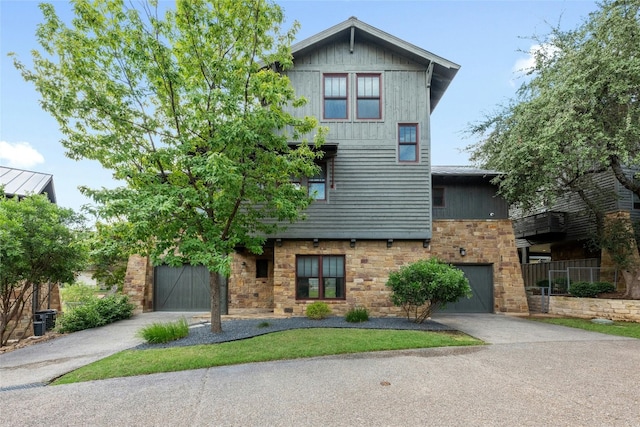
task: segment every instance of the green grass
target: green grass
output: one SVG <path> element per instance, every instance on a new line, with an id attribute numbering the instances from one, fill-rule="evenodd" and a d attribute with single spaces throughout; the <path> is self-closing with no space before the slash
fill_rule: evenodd
<path id="1" fill-rule="evenodd" d="M 188 336 L 189 332 L 189 326 L 185 318 L 182 318 L 174 322 L 160 323 L 154 323 L 144 327 L 139 331 L 138 335 L 148 343 L 165 343 L 179 339 Z"/>
<path id="2" fill-rule="evenodd" d="M 329 355 L 377 351 L 454 346 L 482 345 L 482 341 L 461 333 L 412 331 L 407 330 L 338 329 L 320 328 L 291 330 L 273 333 L 243 340 L 218 344 L 143 350 L 127 350 L 88 365 L 65 375 L 53 382 L 54 385 L 112 378 L 196 369 L 228 365 Z"/>
<path id="3" fill-rule="evenodd" d="M 576 328 L 613 335 L 622 336 L 640 339 L 640 323 L 630 322 L 616 322 L 612 325 L 605 325 L 593 323 L 589 319 L 569 318 L 536 318 L 533 320 L 554 324 Z"/>

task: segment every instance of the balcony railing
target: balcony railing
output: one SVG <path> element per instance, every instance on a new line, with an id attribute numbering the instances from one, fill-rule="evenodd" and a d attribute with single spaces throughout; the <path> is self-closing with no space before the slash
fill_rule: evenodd
<path id="1" fill-rule="evenodd" d="M 565 212 L 549 211 L 515 220 L 514 221 L 514 230 L 516 238 L 527 238 L 525 239 L 540 238 L 546 236 L 562 234 L 566 233 L 565 222 Z"/>

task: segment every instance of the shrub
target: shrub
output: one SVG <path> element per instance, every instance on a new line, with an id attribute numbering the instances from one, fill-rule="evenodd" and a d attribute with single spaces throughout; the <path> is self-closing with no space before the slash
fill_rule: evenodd
<path id="1" fill-rule="evenodd" d="M 170 342 L 188 336 L 189 332 L 189 326 L 186 319 L 182 318 L 174 322 L 162 323 L 154 323 L 143 328 L 137 334 L 148 343 L 154 344 Z"/>
<path id="2" fill-rule="evenodd" d="M 60 297 L 64 304 L 65 308 L 72 309 L 72 308 L 87 302 L 95 298 L 95 288 L 81 283 L 66 285 L 60 289 Z"/>
<path id="3" fill-rule="evenodd" d="M 369 320 L 369 315 L 368 310 L 364 307 L 354 307 L 349 310 L 346 314 L 345 319 L 347 322 L 354 323 L 364 322 Z"/>
<path id="4" fill-rule="evenodd" d="M 543 279 L 536 282 L 536 286 L 541 287 L 549 287 L 549 280 L 547 279 Z"/>
<path id="5" fill-rule="evenodd" d="M 308 318 L 315 320 L 320 320 L 325 318 L 331 314 L 331 310 L 327 304 L 323 302 L 318 301 L 307 305 L 306 310 L 306 314 Z"/>
<path id="6" fill-rule="evenodd" d="M 605 282 L 576 282 L 571 284 L 569 291 L 572 296 L 588 298 L 597 296 L 598 294 L 608 292 L 612 292 L 616 289 L 611 283 Z"/>
<path id="7" fill-rule="evenodd" d="M 443 307 L 448 303 L 457 301 L 461 297 L 470 297 L 472 293 L 468 280 L 462 271 L 435 258 L 427 260 L 421 260 L 403 267 L 399 271 L 390 273 L 387 284 L 392 290 L 391 299 L 394 305 L 402 307 L 406 313 L 408 319 L 420 324 L 437 309 Z"/>
<path id="8" fill-rule="evenodd" d="M 109 323 L 131 317 L 135 306 L 129 302 L 127 295 L 110 295 L 100 299 L 94 296 L 80 305 L 66 312 L 60 319 L 58 323 L 58 331 L 62 333 L 71 332 L 102 326 Z"/>

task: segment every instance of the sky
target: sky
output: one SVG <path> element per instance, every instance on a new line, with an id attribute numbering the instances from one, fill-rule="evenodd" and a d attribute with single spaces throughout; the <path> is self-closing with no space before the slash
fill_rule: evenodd
<path id="1" fill-rule="evenodd" d="M 301 24 L 296 41 L 302 40 L 354 16 L 366 23 L 455 63 L 460 64 L 461 68 L 431 116 L 433 165 L 469 165 L 469 154 L 463 149 L 474 141 L 465 134 L 469 125 L 478 122 L 514 97 L 523 80 L 521 71 L 531 59 L 530 52 L 537 47 L 532 36 L 549 34 L 552 25 L 567 30 L 577 28 L 597 7 L 596 1 L 566 0 L 437 1 L 433 0 L 413 1 L 393 0 L 377 1 L 344 0 L 340 1 L 276 0 L 283 7 L 288 24 L 296 20 Z M 35 37 L 36 26 L 43 20 L 36 0 L 0 0 L 0 165 L 52 174 L 58 205 L 79 211 L 81 206 L 92 202 L 80 193 L 78 186 L 111 188 L 118 185 L 112 178 L 112 172 L 102 168 L 98 162 L 86 160 L 76 161 L 67 158 L 60 142 L 62 135 L 55 120 L 40 108 L 39 96 L 32 84 L 24 81 L 7 56 L 7 52 L 14 52 L 23 63 L 30 64 L 30 51 L 40 48 Z M 63 20 L 70 19 L 71 7 L 67 1 L 52 1 Z"/>

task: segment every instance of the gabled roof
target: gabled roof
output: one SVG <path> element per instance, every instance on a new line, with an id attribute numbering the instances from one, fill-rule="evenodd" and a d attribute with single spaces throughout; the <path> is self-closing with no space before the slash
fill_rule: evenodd
<path id="1" fill-rule="evenodd" d="M 400 39 L 379 29 L 360 21 L 354 16 L 345 21 L 291 46 L 294 59 L 298 55 L 303 55 L 326 44 L 341 40 L 347 40 L 353 45 L 362 41 L 374 43 L 379 45 L 386 49 L 398 52 L 398 54 L 426 67 L 433 65 L 433 70 L 431 86 L 431 110 L 432 112 L 461 66 L 446 59 Z"/>
<path id="2" fill-rule="evenodd" d="M 4 187 L 4 194 L 10 197 L 23 197 L 34 194 L 46 194 L 52 203 L 56 203 L 56 198 L 53 183 L 53 175 L 0 166 L 0 187 Z"/>

